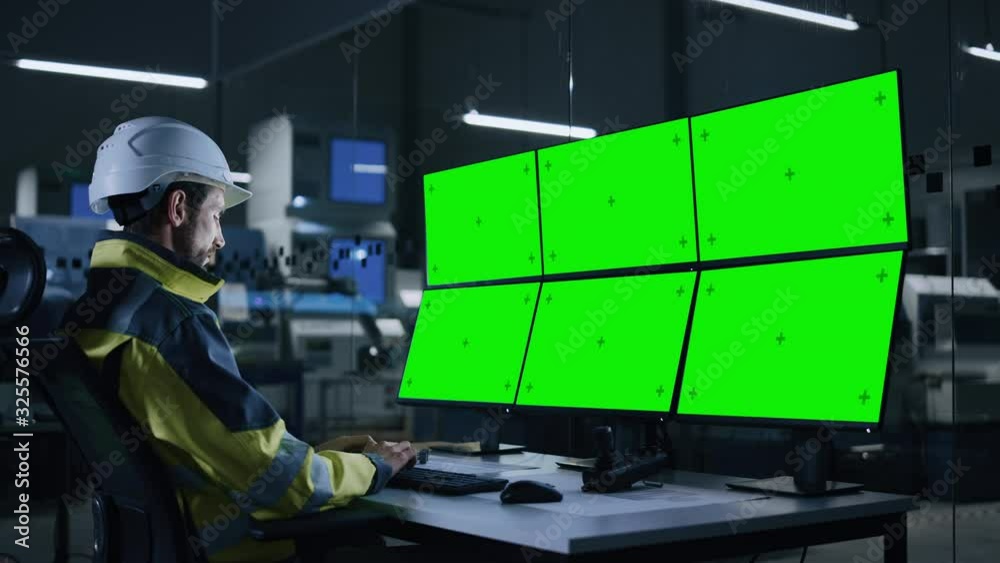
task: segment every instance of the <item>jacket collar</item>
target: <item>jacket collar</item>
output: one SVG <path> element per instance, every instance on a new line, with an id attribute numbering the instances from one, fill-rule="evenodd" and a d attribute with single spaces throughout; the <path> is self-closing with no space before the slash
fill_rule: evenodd
<path id="1" fill-rule="evenodd" d="M 203 304 L 222 287 L 224 281 L 191 262 L 180 258 L 173 252 L 143 237 L 124 232 L 106 232 L 100 237 L 93 250 L 90 268 L 132 268 L 140 271 L 156 280 L 168 291 Z"/>

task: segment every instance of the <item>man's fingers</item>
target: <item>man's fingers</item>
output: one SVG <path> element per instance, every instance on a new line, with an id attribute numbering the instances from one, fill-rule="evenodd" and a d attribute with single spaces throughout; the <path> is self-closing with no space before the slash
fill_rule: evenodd
<path id="1" fill-rule="evenodd" d="M 412 448 L 409 441 L 404 441 L 396 444 L 392 446 L 393 451 L 397 452 L 401 452 L 412 451 Z"/>

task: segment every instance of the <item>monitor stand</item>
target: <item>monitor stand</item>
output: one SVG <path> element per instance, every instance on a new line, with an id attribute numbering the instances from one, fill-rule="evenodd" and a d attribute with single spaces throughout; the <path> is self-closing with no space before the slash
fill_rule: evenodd
<path id="1" fill-rule="evenodd" d="M 822 439 L 823 436 L 831 437 L 828 431 L 822 428 L 814 431 L 795 430 L 793 434 L 795 446 L 794 452 L 801 462 L 801 467 L 793 471 L 793 475 L 782 475 L 771 478 L 730 482 L 726 485 L 734 489 L 755 491 L 770 494 L 806 496 L 818 496 L 858 492 L 862 490 L 864 484 L 840 482 L 829 480 L 832 465 L 833 447 L 830 439 Z"/>
<path id="2" fill-rule="evenodd" d="M 436 444 L 432 449 L 443 452 L 461 455 L 475 456 L 508 454 L 524 452 L 527 446 L 501 443 L 500 438 L 502 427 L 506 420 L 510 418 L 510 409 L 487 409 L 482 411 L 487 417 L 483 424 L 474 434 L 481 437 L 478 442 L 467 442 Z"/>

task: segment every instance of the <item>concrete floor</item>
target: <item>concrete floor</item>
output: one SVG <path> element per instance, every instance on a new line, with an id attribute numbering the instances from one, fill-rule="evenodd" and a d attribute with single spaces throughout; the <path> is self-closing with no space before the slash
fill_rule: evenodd
<path id="1" fill-rule="evenodd" d="M 956 510 L 957 524 L 955 536 L 956 552 L 955 563 L 995 563 L 1000 556 L 1000 503 L 960 505 Z M 911 563 L 953 563 L 953 535 L 952 508 L 944 502 L 933 505 L 925 514 L 911 513 L 909 556 Z M 51 503 L 33 507 L 31 546 L 30 551 L 14 546 L 13 520 L 9 518 L 0 519 L 0 554 L 7 553 L 14 555 L 22 563 L 51 563 L 54 552 L 54 525 L 55 504 Z M 869 558 L 870 539 L 810 547 L 806 559 L 806 563 L 879 563 L 882 557 Z M 92 525 L 89 509 L 75 509 L 71 515 L 71 561 L 87 561 L 91 552 L 92 538 Z M 799 563 L 801 549 L 763 554 L 758 558 L 757 563 Z M 728 560 L 724 563 L 748 562 L 749 557 Z"/>

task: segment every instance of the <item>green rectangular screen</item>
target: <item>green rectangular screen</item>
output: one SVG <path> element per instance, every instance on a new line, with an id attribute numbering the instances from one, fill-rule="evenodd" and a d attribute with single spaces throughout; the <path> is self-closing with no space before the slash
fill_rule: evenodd
<path id="1" fill-rule="evenodd" d="M 428 286 L 541 275 L 541 266 L 537 203 L 537 186 L 534 151 L 429 174 L 424 177 Z"/>
<path id="2" fill-rule="evenodd" d="M 679 399 L 678 414 L 773 419 L 878 423 L 902 258 L 902 251 L 886 252 L 702 271 Z"/>
<path id="3" fill-rule="evenodd" d="M 399 392 L 399 398 L 478 403 L 513 404 L 540 283 L 522 283 L 472 287 L 428 290 L 424 292 Z"/>
<path id="4" fill-rule="evenodd" d="M 690 147 L 687 120 L 681 119 L 538 150 L 540 197 L 546 275 L 575 272 L 697 261 L 695 241 L 693 190 L 691 184 Z"/>
<path id="5" fill-rule="evenodd" d="M 543 284 L 516 405 L 657 412 L 665 413 L 669 411 L 696 275 L 693 271 L 680 273 L 549 282 Z"/>
<path id="6" fill-rule="evenodd" d="M 906 211 L 897 73 L 895 71 L 711 113 L 692 118 L 694 168 L 701 260 L 712 260 L 903 242 L 907 240 Z"/>

